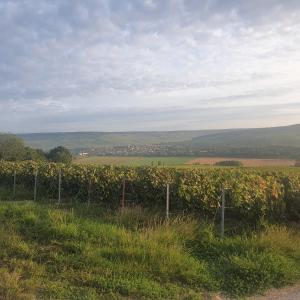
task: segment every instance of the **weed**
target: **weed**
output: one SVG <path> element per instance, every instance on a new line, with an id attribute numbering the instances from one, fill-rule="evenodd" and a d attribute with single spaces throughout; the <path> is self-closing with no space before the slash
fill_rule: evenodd
<path id="1" fill-rule="evenodd" d="M 128 209 L 122 212 L 113 212 L 94 207 L 89 209 L 83 205 L 60 208 L 53 206 L 27 202 L 17 203 L 1 202 L 0 210 L 0 299 L 170 299 L 200 299 L 210 291 L 222 292 L 235 297 L 249 295 L 271 287 L 277 287 L 300 280 L 300 243 L 299 230 L 280 226 L 268 226 L 264 231 L 228 237 L 222 240 L 216 235 L 213 226 L 189 217 L 178 217 L 166 222 L 159 216 L 140 209 Z"/>

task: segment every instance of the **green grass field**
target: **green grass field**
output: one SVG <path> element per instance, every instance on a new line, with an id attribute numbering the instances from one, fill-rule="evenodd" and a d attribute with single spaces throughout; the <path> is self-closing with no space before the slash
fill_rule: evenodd
<path id="1" fill-rule="evenodd" d="M 59 207 L 29 202 L 14 203 L 0 202 L 0 299 L 16 300 L 21 299 L 84 299 L 88 300 L 101 299 L 208 299 L 210 295 L 220 292 L 235 298 L 261 292 L 270 287 L 279 287 L 300 280 L 300 234 L 299 227 L 287 228 L 283 226 L 267 226 L 256 232 L 241 232 L 237 235 L 220 240 L 212 225 L 190 218 L 178 217 L 167 223 L 158 216 L 138 209 L 129 209 L 122 212 L 111 212 L 98 207 L 87 208 L 83 205 L 72 207 Z"/>
<path id="2" fill-rule="evenodd" d="M 202 168 L 221 167 L 214 164 L 219 161 L 232 160 L 240 160 L 244 167 L 260 168 L 277 169 L 283 170 L 284 169 L 297 169 L 293 166 L 294 162 L 292 160 L 280 159 L 249 159 L 217 157 L 204 157 L 200 158 L 192 157 L 149 157 L 127 156 L 92 156 L 88 157 L 77 157 L 74 159 L 74 163 L 79 164 L 111 165 L 120 166 L 138 167 L 145 166 L 164 166 L 168 167 L 189 168 Z"/>
<path id="3" fill-rule="evenodd" d="M 194 157 L 142 157 L 130 156 L 126 157 L 122 156 L 92 156 L 90 157 L 77 158 L 74 163 L 85 164 L 89 164 L 110 165 L 133 166 L 133 167 L 138 166 L 150 166 L 152 165 L 157 166 L 158 164 L 168 166 L 183 166 Z"/>

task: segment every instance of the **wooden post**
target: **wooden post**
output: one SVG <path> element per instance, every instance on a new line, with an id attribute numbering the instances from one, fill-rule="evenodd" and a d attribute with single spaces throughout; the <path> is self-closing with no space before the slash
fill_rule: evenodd
<path id="1" fill-rule="evenodd" d="M 224 232 L 225 216 L 225 205 L 226 195 L 226 191 L 223 187 L 222 189 L 222 193 L 221 198 L 222 203 L 221 204 L 221 238 L 224 238 Z"/>
<path id="2" fill-rule="evenodd" d="M 13 179 L 13 198 L 15 201 L 16 195 L 16 170 L 14 170 Z"/>
<path id="3" fill-rule="evenodd" d="M 122 190 L 121 203 L 120 202 L 121 206 L 120 204 L 122 211 L 125 207 L 125 195 L 126 185 L 126 181 L 127 180 L 123 179 L 122 184 Z"/>
<path id="4" fill-rule="evenodd" d="M 91 198 L 91 179 L 89 179 L 88 188 L 88 206 L 90 206 Z"/>
<path id="5" fill-rule="evenodd" d="M 38 172 L 36 169 L 35 174 L 34 189 L 34 201 L 38 200 L 37 199 L 37 182 Z"/>
<path id="6" fill-rule="evenodd" d="M 61 201 L 61 169 L 59 169 L 59 174 L 58 189 L 58 202 L 60 205 Z"/>
<path id="7" fill-rule="evenodd" d="M 169 183 L 167 184 L 166 197 L 166 220 L 169 220 Z"/>

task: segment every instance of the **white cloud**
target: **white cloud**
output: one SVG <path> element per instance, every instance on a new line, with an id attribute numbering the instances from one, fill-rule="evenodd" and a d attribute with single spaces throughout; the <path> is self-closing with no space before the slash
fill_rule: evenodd
<path id="1" fill-rule="evenodd" d="M 0 49 L 0 107 L 3 114 L 14 115 L 14 118 L 1 118 L 0 131 L 36 131 L 36 127 L 42 130 L 110 130 L 139 130 L 154 126 L 160 129 L 167 129 L 179 124 L 183 128 L 202 128 L 211 127 L 209 120 L 197 121 L 193 113 L 208 109 L 215 113 L 219 127 L 244 127 L 286 123 L 285 118 L 298 122 L 289 107 L 300 103 L 300 54 L 298 47 L 300 40 L 300 4 L 297 0 L 281 1 L 277 0 L 229 1 L 214 0 L 198 1 L 192 0 L 146 1 L 90 0 L 86 1 L 72 0 L 57 0 L 53 1 L 23 0 L 14 1 L 4 0 L 0 3 L 0 38 L 2 42 Z M 270 114 L 263 121 L 257 117 L 265 108 L 284 104 L 287 108 L 282 113 Z M 244 117 L 235 122 L 229 122 L 223 107 L 242 109 Z M 138 121 L 128 111 L 137 111 L 146 117 Z M 39 118 L 33 118 L 32 114 L 43 116 L 44 123 L 41 127 Z M 168 111 L 168 120 L 164 120 L 164 111 Z M 126 122 L 122 124 L 119 120 L 120 114 Z M 61 121 L 57 124 L 56 113 Z M 150 117 L 153 111 L 157 116 Z M 183 116 L 180 121 L 180 110 Z M 92 113 L 93 121 L 89 121 Z"/>

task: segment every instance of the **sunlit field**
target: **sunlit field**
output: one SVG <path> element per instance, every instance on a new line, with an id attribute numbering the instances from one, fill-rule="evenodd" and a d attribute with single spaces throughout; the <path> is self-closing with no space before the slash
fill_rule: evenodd
<path id="1" fill-rule="evenodd" d="M 295 165 L 295 160 L 289 159 L 259 159 L 241 158 L 219 157 L 161 157 L 149 157 L 127 156 L 92 156 L 90 157 L 77 157 L 73 162 L 80 164 L 90 164 L 109 165 L 132 166 L 155 166 L 159 165 L 181 167 L 189 167 L 210 166 L 214 166 L 217 162 L 230 160 L 239 161 L 246 167 L 291 167 Z"/>
<path id="2" fill-rule="evenodd" d="M 187 164 L 193 158 L 189 157 L 149 157 L 127 156 L 128 157 L 122 156 L 92 156 L 90 157 L 76 158 L 74 162 L 80 164 L 90 164 L 109 165 L 132 166 L 149 166 L 153 165 L 154 166 L 161 165 L 170 166 L 183 166 Z"/>

